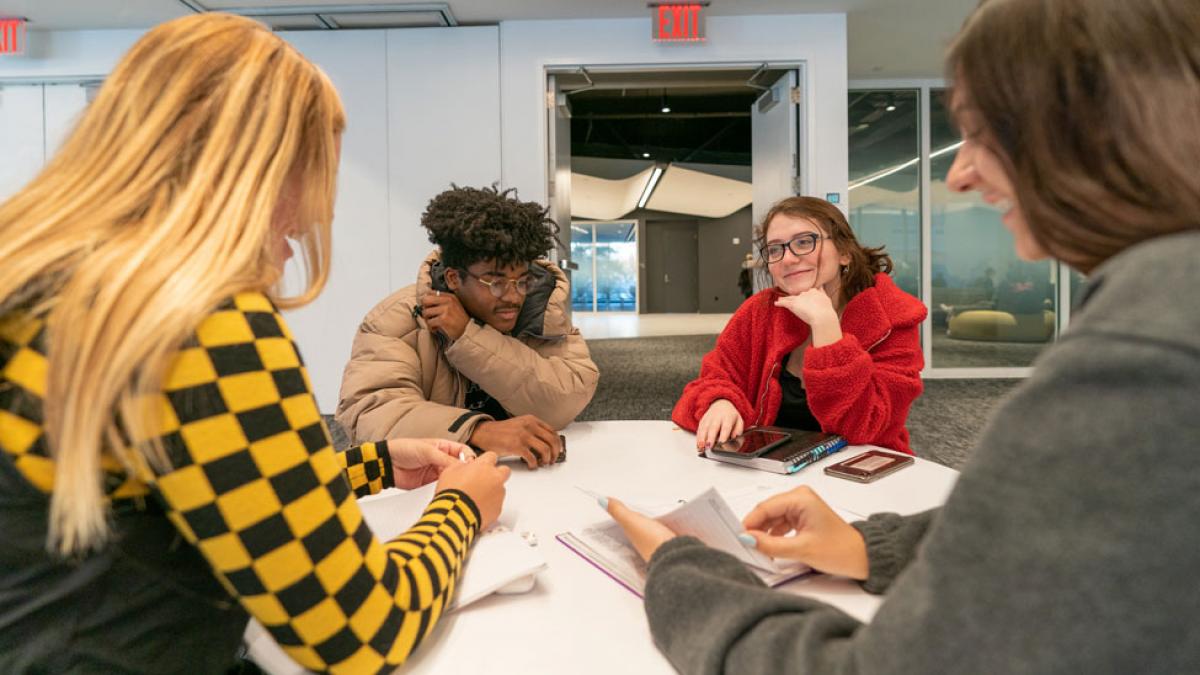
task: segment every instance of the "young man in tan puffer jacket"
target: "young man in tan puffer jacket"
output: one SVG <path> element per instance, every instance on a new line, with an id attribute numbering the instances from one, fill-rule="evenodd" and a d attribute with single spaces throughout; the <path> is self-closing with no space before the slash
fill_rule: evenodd
<path id="1" fill-rule="evenodd" d="M 520 456 L 531 469 L 557 461 L 563 449 L 557 431 L 570 423 L 593 398 L 599 375 L 585 342 L 568 318 L 569 284 L 561 269 L 541 257 L 552 247 L 556 226 L 539 203 L 519 201 L 512 191 L 453 187 L 432 199 L 420 221 L 437 247 L 420 266 L 416 283 L 391 294 L 368 313 L 358 330 L 343 378 L 336 418 L 352 438 L 444 437 L 504 456 Z"/>

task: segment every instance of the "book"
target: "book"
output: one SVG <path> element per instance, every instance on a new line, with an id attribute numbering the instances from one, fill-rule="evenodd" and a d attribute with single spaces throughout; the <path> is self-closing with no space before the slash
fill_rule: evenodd
<path id="1" fill-rule="evenodd" d="M 678 534 L 695 536 L 708 545 L 731 554 L 769 586 L 777 586 L 811 572 L 811 568 L 796 561 L 777 561 L 738 540 L 736 536 L 744 531 L 740 520 L 756 505 L 779 490 L 778 486 L 759 486 L 729 494 L 728 498 L 714 488 L 710 488 L 691 499 L 654 517 Z M 639 597 L 643 597 L 648 568 L 615 521 L 608 519 L 577 530 L 560 533 L 555 538 L 600 571 Z M 845 519 L 860 519 L 856 514 L 835 509 Z"/>
<path id="2" fill-rule="evenodd" d="M 781 427 L 753 427 L 760 429 L 787 433 L 792 436 L 788 441 L 758 457 L 743 458 L 716 454 L 711 448 L 704 451 L 703 456 L 713 460 L 781 474 L 792 474 L 826 456 L 847 448 L 847 441 L 839 435 L 817 432 L 789 429 Z"/>

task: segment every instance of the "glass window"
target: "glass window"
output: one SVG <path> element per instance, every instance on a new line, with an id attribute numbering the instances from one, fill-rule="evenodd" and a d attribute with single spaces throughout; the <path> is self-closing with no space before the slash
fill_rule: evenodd
<path id="1" fill-rule="evenodd" d="M 572 275 L 572 306 L 576 311 L 637 312 L 637 255 L 636 220 L 604 223 L 577 222 L 572 224 L 571 256 L 573 261 L 580 267 Z"/>
<path id="2" fill-rule="evenodd" d="M 863 246 L 884 246 L 894 264 L 894 278 L 902 289 L 915 296 L 920 296 L 921 242 L 920 189 L 920 90 L 853 90 L 849 92 L 849 186 L 848 207 L 849 221 Z"/>
<path id="3" fill-rule="evenodd" d="M 955 193 L 947 187 L 946 178 L 961 139 L 949 116 L 945 89 L 931 91 L 930 112 L 931 281 L 932 347 L 932 366 L 939 368 L 1027 367 L 1056 334 L 1057 266 L 1051 261 L 1028 263 L 1016 258 L 1012 237 L 1000 221 L 1000 212 L 983 202 L 977 192 Z"/>
<path id="4" fill-rule="evenodd" d="M 577 269 L 572 270 L 571 275 L 572 309 L 576 311 L 594 312 L 593 254 L 594 248 L 593 235 L 590 223 L 572 223 L 571 228 L 571 236 L 570 251 L 571 261 L 577 265 Z"/>

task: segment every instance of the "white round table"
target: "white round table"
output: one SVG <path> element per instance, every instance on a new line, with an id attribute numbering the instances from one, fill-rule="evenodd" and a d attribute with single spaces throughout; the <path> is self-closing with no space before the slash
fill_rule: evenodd
<path id="1" fill-rule="evenodd" d="M 568 461 L 532 472 L 514 463 L 505 508 L 515 510 L 518 530 L 534 533 L 548 564 L 533 590 L 523 595 L 493 595 L 445 617 L 401 672 L 476 675 L 483 673 L 673 673 L 673 669 L 652 643 L 641 600 L 554 539 L 556 534 L 590 525 L 607 517 L 594 500 L 582 493 L 577 486 L 643 503 L 656 503 L 695 496 L 712 485 L 724 491 L 775 485 L 780 492 L 805 483 L 836 507 L 865 516 L 883 510 L 907 515 L 943 504 L 957 477 L 956 471 L 925 460 L 869 485 L 826 476 L 821 469 L 870 446 L 850 447 L 788 477 L 724 464 L 697 457 L 693 435 L 666 421 L 611 421 L 572 424 L 566 430 Z M 781 591 L 807 595 L 834 604 L 859 620 L 869 621 L 881 599 L 867 594 L 851 581 L 813 574 L 780 587 Z"/>

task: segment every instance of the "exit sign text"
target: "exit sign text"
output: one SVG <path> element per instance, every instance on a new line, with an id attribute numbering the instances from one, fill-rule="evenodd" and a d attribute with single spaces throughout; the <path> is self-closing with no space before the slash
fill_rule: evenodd
<path id="1" fill-rule="evenodd" d="M 0 55 L 6 55 L 10 54 L 17 55 L 23 54 L 25 50 L 25 20 L 21 19 L 0 18 Z"/>
<path id="2" fill-rule="evenodd" d="M 652 40 L 660 42 L 697 42 L 705 40 L 704 25 L 704 8 L 707 3 L 684 3 L 676 4 L 650 4 L 653 13 L 652 32 Z"/>

